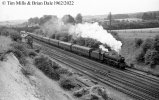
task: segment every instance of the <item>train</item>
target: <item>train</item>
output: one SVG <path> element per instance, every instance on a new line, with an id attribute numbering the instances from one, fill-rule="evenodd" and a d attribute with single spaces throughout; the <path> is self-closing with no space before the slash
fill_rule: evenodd
<path id="1" fill-rule="evenodd" d="M 75 44 L 70 43 L 68 42 L 64 42 L 59 40 L 53 39 L 46 37 L 42 37 L 44 36 L 33 34 L 35 33 L 25 32 L 34 39 L 44 42 L 53 46 L 55 46 L 62 49 L 72 52 L 79 55 L 87 57 L 91 59 L 96 59 L 94 60 L 99 61 L 107 64 L 120 69 L 124 70 L 127 66 L 126 61 L 125 63 L 125 58 L 120 55 L 114 55 L 113 53 L 109 52 L 105 52 L 101 50 L 96 50 L 92 48 L 82 46 Z"/>

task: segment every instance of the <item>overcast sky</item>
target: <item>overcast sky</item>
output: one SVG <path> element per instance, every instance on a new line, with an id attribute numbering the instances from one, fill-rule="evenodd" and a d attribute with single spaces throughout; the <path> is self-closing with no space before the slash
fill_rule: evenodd
<path id="1" fill-rule="evenodd" d="M 31 17 L 40 17 L 44 15 L 56 15 L 59 17 L 61 17 L 66 14 L 71 14 L 72 16 L 76 16 L 77 13 L 81 13 L 83 15 L 96 15 L 107 14 L 110 12 L 112 12 L 112 14 L 123 13 L 132 13 L 136 12 L 153 11 L 159 11 L 159 0 L 72 0 L 74 3 L 74 5 L 33 5 L 20 5 L 12 4 L 14 5 L 9 5 L 8 1 L 12 1 L 14 2 L 19 1 L 23 1 L 21 0 L 0 0 L 0 21 L 11 20 L 23 19 L 27 19 Z M 23 0 L 24 1 L 26 2 L 31 1 L 37 1 L 41 2 L 48 1 L 61 1 L 59 0 Z M 68 0 L 61 0 L 62 1 L 70 1 Z"/>

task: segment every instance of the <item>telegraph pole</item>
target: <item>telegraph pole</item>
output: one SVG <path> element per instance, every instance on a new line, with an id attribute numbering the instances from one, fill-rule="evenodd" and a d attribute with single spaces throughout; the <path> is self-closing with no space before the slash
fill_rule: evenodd
<path id="1" fill-rule="evenodd" d="M 111 32 L 111 28 L 112 16 L 110 11 L 109 16 L 109 29 Z"/>

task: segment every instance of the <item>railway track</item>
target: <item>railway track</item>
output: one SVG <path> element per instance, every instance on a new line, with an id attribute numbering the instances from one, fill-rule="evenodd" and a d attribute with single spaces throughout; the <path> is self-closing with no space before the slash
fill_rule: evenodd
<path id="1" fill-rule="evenodd" d="M 106 65 L 92 60 L 79 56 L 77 56 L 77 55 L 66 51 L 58 48 L 56 47 L 50 46 L 52 45 L 46 45 L 49 47 L 56 50 L 61 52 L 67 55 L 68 55 L 74 59 L 71 60 L 75 60 L 74 58 L 78 59 L 79 60 L 84 63 L 84 62 L 87 63 L 92 66 L 98 66 L 100 69 L 105 70 L 112 73 L 116 74 L 120 76 L 127 77 L 127 79 L 135 80 L 135 83 L 137 80 L 141 80 L 139 81 L 144 84 L 146 83 L 144 81 L 148 82 L 145 84 L 153 84 L 151 85 L 157 89 L 159 89 L 159 79 L 150 77 L 145 75 L 134 72 L 130 70 L 123 71 L 114 69 L 115 68 L 109 67 Z M 135 76 L 136 78 L 134 79 L 133 77 Z M 41 43 L 43 43 L 42 41 Z"/>
<path id="2" fill-rule="evenodd" d="M 154 76 L 150 76 L 139 73 L 137 73 L 135 69 L 127 68 L 126 72 L 127 71 L 129 73 L 134 74 L 143 78 L 147 80 L 151 80 L 149 81 L 159 84 L 159 78 L 158 78 Z"/>
<path id="3" fill-rule="evenodd" d="M 80 70 L 81 69 L 89 71 L 90 74 L 91 72 L 94 76 L 96 73 L 96 77 L 99 77 L 95 80 L 103 79 L 101 80 L 99 80 L 103 83 L 107 83 L 109 85 L 110 83 L 115 85 L 110 87 L 113 87 L 127 94 L 131 95 L 131 96 L 136 98 L 140 100 L 158 100 L 155 98 L 158 98 L 159 96 L 155 94 L 159 93 L 158 92 L 156 88 L 155 90 L 155 88 L 148 85 L 143 85 L 142 87 L 142 84 L 138 82 L 136 84 L 136 81 L 132 81 L 129 79 L 128 81 L 127 79 L 120 76 L 120 77 L 113 74 L 111 73 L 110 75 L 110 71 L 109 71 L 105 69 L 104 71 L 96 67 L 96 68 L 84 63 L 83 62 L 81 66 L 81 62 L 78 60 L 75 61 L 74 57 L 73 59 L 66 57 L 66 55 L 58 54 L 57 52 L 53 51 L 50 52 L 49 49 L 50 47 L 46 49 L 42 52 L 47 53 L 51 53 L 48 55 L 54 55 L 54 56 L 56 55 L 57 56 L 53 58 L 56 59 L 62 59 L 62 61 L 69 62 L 69 64 L 76 66 L 78 66 L 77 68 L 75 67 L 74 69 L 81 68 L 77 70 Z M 137 94 L 138 96 L 134 95 Z M 119 87 L 114 87 L 117 86 Z M 131 94 L 134 93 L 136 94 Z M 49 46 L 48 44 L 47 46 Z M 46 47 L 46 44 L 45 45 Z M 124 89 L 126 90 L 123 90 Z M 125 91 L 127 92 L 124 92 Z"/>

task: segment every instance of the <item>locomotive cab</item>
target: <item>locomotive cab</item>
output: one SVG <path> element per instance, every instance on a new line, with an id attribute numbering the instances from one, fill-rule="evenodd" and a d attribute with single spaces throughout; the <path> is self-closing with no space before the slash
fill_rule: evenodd
<path id="1" fill-rule="evenodd" d="M 125 58 L 120 55 L 120 58 L 119 63 L 120 61 L 119 65 L 120 69 L 125 69 L 126 65 L 125 60 Z"/>

